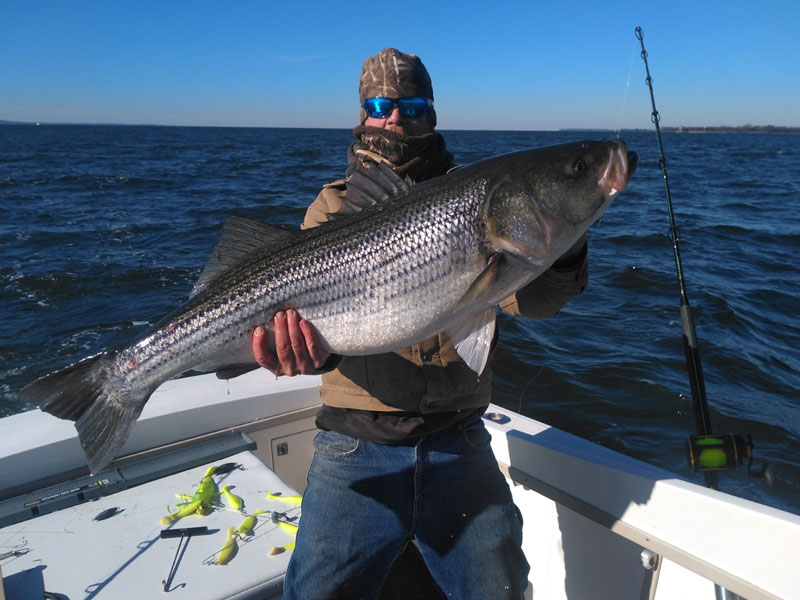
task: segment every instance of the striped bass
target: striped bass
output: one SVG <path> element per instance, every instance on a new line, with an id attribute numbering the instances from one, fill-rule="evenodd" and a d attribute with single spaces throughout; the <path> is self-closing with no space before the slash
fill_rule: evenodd
<path id="1" fill-rule="evenodd" d="M 21 392 L 25 400 L 58 417 L 74 421 L 92 474 L 107 468 L 128 437 L 148 398 L 163 382 L 189 370 L 213 371 L 225 379 L 258 368 L 252 353 L 252 331 L 263 324 L 271 336 L 270 319 L 277 311 L 293 308 L 314 326 L 325 350 L 342 355 L 366 355 L 392 351 L 445 331 L 469 366 L 480 375 L 486 363 L 494 333 L 496 304 L 536 278 L 579 239 L 627 184 L 638 160 L 620 140 L 579 142 L 498 156 L 416 185 L 401 179 L 385 164 L 351 175 L 342 212 L 330 222 L 308 230 L 292 230 L 233 217 L 226 224 L 220 241 L 186 303 L 145 334 L 34 381 Z"/>

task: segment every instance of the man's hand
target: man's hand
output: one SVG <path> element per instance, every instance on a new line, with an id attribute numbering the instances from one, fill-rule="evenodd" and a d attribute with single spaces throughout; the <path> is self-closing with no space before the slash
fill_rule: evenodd
<path id="1" fill-rule="evenodd" d="M 275 352 L 268 349 L 268 338 L 265 328 L 259 325 L 253 332 L 253 352 L 257 363 L 277 376 L 285 375 L 292 376 L 303 374 L 321 367 L 329 357 L 329 353 L 322 348 L 316 333 L 311 323 L 300 318 L 296 310 L 288 309 L 275 314 L 272 321 L 275 338 Z"/>

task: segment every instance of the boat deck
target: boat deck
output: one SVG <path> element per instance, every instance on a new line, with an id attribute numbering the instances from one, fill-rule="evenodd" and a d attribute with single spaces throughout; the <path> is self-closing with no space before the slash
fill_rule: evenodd
<path id="1" fill-rule="evenodd" d="M 3 583 L 8 600 L 42 598 L 45 591 L 66 598 L 109 598 L 138 600 L 168 591 L 170 597 L 197 600 L 280 598 L 290 551 L 269 554 L 275 548 L 282 548 L 293 541 L 293 536 L 272 520 L 272 513 L 289 522 L 299 521 L 301 507 L 267 497 L 268 492 L 291 497 L 298 493 L 250 452 L 241 452 L 235 455 L 72 506 L 4 527 L 0 531 L 0 545 L 16 553 L 14 559 L 3 563 Z M 252 535 L 237 541 L 234 557 L 225 565 L 216 564 L 219 551 L 225 546 L 229 527 L 240 527 L 246 515 L 226 507 L 224 502 L 205 516 L 191 515 L 174 521 L 165 528 L 160 522 L 169 507 L 176 511 L 177 493 L 192 495 L 209 467 L 231 461 L 241 465 L 237 470 L 214 478 L 217 486 L 227 485 L 244 500 L 244 513 L 251 514 L 258 508 L 269 512 L 259 516 Z M 207 527 L 208 534 L 161 539 L 162 530 Z M 174 574 L 167 589 L 164 583 L 174 562 Z M 104 514 L 112 516 L 98 520 Z"/>

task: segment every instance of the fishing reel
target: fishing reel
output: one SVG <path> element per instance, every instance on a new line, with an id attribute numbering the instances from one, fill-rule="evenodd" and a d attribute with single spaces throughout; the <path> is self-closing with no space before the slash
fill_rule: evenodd
<path id="1" fill-rule="evenodd" d="M 750 433 L 745 436 L 727 433 L 719 435 L 687 435 L 687 450 L 689 466 L 693 472 L 699 473 L 714 471 L 732 471 L 746 463 L 748 476 L 752 478 L 761 479 L 767 487 L 773 487 L 775 479 L 772 467 L 768 462 L 757 470 L 753 470 L 753 454 L 754 444 Z"/>

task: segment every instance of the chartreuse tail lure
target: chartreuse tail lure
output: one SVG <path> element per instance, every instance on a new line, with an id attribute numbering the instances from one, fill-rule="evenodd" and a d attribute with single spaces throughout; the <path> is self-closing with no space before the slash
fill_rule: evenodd
<path id="1" fill-rule="evenodd" d="M 230 492 L 228 484 L 222 487 L 220 494 L 225 498 L 225 499 L 229 507 L 237 511 L 241 511 L 243 506 L 243 502 L 242 498 Z"/>
<path id="2" fill-rule="evenodd" d="M 271 500 L 276 500 L 287 503 L 296 505 L 300 505 L 302 501 L 302 496 L 298 495 L 291 495 L 273 494 L 272 492 L 268 492 L 267 498 Z"/>
<path id="3" fill-rule="evenodd" d="M 283 530 L 292 535 L 296 535 L 298 530 L 298 525 L 296 524 L 276 518 L 273 514 L 273 521 Z M 294 549 L 297 541 L 293 541 L 281 547 L 276 546 L 269 552 L 268 556 L 275 556 L 284 552 Z"/>
<path id="4" fill-rule="evenodd" d="M 219 495 L 216 491 L 216 485 L 211 476 L 216 470 L 216 466 L 212 466 L 207 469 L 205 476 L 202 479 L 195 493 L 191 496 L 184 494 L 175 494 L 182 502 L 177 504 L 180 510 L 173 512 L 167 507 L 169 515 L 161 519 L 161 525 L 166 526 L 178 519 L 192 514 L 203 515 L 207 514 L 210 510 L 210 506 L 214 497 Z"/>
<path id="5" fill-rule="evenodd" d="M 278 520 L 277 523 L 279 527 L 288 533 L 293 534 L 291 535 L 296 535 L 298 529 L 298 525 L 287 521 Z"/>
<path id="6" fill-rule="evenodd" d="M 227 534 L 227 538 L 225 544 L 222 549 L 218 552 L 217 557 L 216 564 L 221 565 L 227 564 L 233 557 L 237 548 L 235 535 L 236 527 L 230 527 Z"/>
<path id="7" fill-rule="evenodd" d="M 196 500 L 186 505 L 181 509 L 164 517 L 160 521 L 161 526 L 167 526 L 174 521 L 192 514 L 205 514 L 205 508 L 200 500 Z"/>
<path id="8" fill-rule="evenodd" d="M 216 494 L 216 484 L 211 476 L 217 468 L 214 466 L 209 467 L 198 488 L 195 492 L 194 498 L 209 503 Z"/>
<path id="9" fill-rule="evenodd" d="M 251 515 L 245 518 L 245 519 L 239 527 L 237 531 L 237 535 L 241 538 L 246 537 L 251 535 L 254 527 L 257 520 L 257 516 L 266 512 L 266 510 L 258 509 Z"/>
<path id="10" fill-rule="evenodd" d="M 284 552 L 295 549 L 296 544 L 295 540 L 281 547 L 275 546 L 267 555 L 271 557 L 276 556 Z"/>

